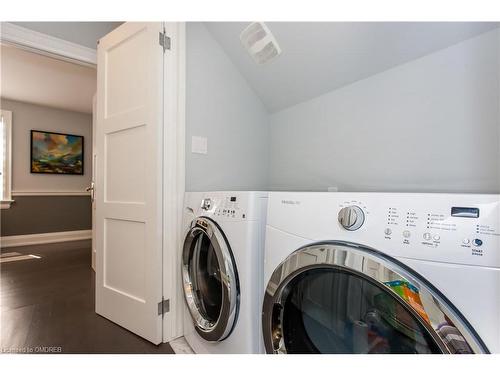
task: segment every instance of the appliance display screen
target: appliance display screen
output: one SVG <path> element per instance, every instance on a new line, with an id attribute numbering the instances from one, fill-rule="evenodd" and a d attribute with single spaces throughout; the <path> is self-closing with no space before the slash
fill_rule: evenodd
<path id="1" fill-rule="evenodd" d="M 478 208 L 466 207 L 452 207 L 451 210 L 451 216 L 456 217 L 477 218 L 479 217 L 479 210 Z"/>
<path id="2" fill-rule="evenodd" d="M 236 200 L 236 197 L 230 197 L 230 201 L 233 202 L 237 201 Z"/>

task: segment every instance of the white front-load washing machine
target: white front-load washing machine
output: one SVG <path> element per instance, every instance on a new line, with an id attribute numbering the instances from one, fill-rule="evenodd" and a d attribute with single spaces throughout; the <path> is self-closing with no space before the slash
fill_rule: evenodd
<path id="1" fill-rule="evenodd" d="M 274 192 L 269 195 L 266 235 L 264 284 L 265 288 L 262 316 L 263 339 L 267 353 L 500 353 L 500 216 L 499 195 L 379 193 L 308 193 Z"/>
<path id="2" fill-rule="evenodd" d="M 195 353 L 217 353 L 221 354 L 242 353 L 263 353 L 260 316 L 263 294 L 263 261 L 264 241 L 267 206 L 267 192 L 257 192 L 235 191 L 233 192 L 191 192 L 185 194 L 185 213 L 184 217 L 185 233 L 181 259 L 182 267 L 182 280 L 185 303 L 184 336 Z"/>

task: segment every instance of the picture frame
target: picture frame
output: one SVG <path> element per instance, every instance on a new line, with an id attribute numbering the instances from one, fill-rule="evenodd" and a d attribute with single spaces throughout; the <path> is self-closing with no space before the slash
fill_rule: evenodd
<path id="1" fill-rule="evenodd" d="M 38 130 L 30 130 L 30 173 L 39 174 L 70 175 L 84 175 L 84 136 L 78 135 Z"/>

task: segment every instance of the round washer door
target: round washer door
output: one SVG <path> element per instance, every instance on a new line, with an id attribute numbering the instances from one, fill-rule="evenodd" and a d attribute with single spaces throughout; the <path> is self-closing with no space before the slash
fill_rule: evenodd
<path id="1" fill-rule="evenodd" d="M 263 337 L 267 353 L 424 353 L 488 353 L 487 348 L 467 321 L 438 290 L 422 277 L 398 261 L 377 251 L 360 245 L 343 242 L 328 242 L 310 245 L 295 251 L 274 271 L 267 286 L 263 304 Z"/>
<path id="2" fill-rule="evenodd" d="M 239 307 L 239 282 L 234 258 L 225 236 L 216 223 L 209 218 L 199 217 L 193 221 L 184 241 L 182 260 L 182 272 L 184 296 L 196 330 L 201 337 L 208 341 L 221 341 L 228 337 L 236 323 Z"/>

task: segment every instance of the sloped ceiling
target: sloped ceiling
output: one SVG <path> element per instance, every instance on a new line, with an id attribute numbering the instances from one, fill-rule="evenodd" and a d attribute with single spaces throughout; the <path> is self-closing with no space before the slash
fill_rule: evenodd
<path id="1" fill-rule="evenodd" d="M 447 47 L 498 27 L 498 23 L 418 23 L 414 22 L 402 23 L 371 23 L 333 22 L 329 23 L 291 22 L 272 22 L 266 23 L 275 36 L 283 51 L 277 59 L 264 66 L 256 65 L 241 44 L 239 38 L 240 32 L 249 24 L 238 22 L 207 22 L 205 25 L 258 95 L 270 112 L 275 112 L 399 65 Z"/>
<path id="2" fill-rule="evenodd" d="M 268 110 L 272 113 L 418 58 L 498 27 L 499 23 L 422 23 L 410 22 L 406 23 L 306 22 L 268 22 L 268 26 L 276 37 L 283 51 L 276 60 L 262 66 L 256 65 L 240 43 L 239 34 L 249 24 L 240 22 L 207 22 L 205 25 L 261 99 Z M 23 51 L 13 51 L 2 46 L 2 52 L 7 56 L 2 58 L 2 96 L 86 112 L 90 112 L 89 92 L 95 89 L 95 83 L 90 84 L 90 77 L 96 75 L 94 70 L 35 55 L 18 64 L 14 59 L 22 59 Z M 24 22 L 16 24 L 89 47 L 95 47 L 96 40 L 118 26 L 121 22 Z M 81 90 L 73 90 L 71 94 L 58 97 L 53 83 L 62 78 L 65 86 L 77 87 L 81 86 Z M 58 77 L 54 76 L 57 64 L 65 64 Z M 77 71 L 75 78 L 69 76 Z M 31 63 L 39 66 L 27 67 Z M 12 77 L 17 77 L 16 85 Z"/>

